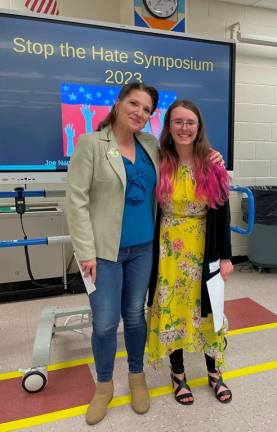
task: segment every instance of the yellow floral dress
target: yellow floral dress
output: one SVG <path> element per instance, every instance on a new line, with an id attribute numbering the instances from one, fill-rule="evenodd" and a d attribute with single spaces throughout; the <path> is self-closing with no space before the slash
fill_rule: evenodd
<path id="1" fill-rule="evenodd" d="M 204 352 L 215 359 L 217 368 L 224 364 L 224 334 L 222 330 L 218 333 L 214 333 L 212 313 L 205 318 L 201 317 L 201 281 L 204 252 L 207 208 L 205 202 L 197 199 L 195 195 L 195 185 L 190 168 L 181 164 L 178 169 L 171 199 L 162 207 L 162 214 L 160 236 L 160 250 L 158 280 L 153 305 L 148 311 L 148 361 L 156 367 L 165 356 L 180 348 L 190 352 Z"/>

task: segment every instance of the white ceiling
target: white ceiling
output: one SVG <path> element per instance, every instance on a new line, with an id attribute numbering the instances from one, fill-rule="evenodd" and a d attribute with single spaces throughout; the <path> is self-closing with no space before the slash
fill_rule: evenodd
<path id="1" fill-rule="evenodd" d="M 249 6 L 260 7 L 264 8 L 273 9 L 277 10 L 277 0 L 220 0 L 220 1 L 228 3 L 232 3 L 239 4 L 245 6 Z"/>

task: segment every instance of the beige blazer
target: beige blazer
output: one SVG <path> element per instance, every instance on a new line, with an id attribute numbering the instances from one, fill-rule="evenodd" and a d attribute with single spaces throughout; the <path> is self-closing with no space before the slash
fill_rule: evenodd
<path id="1" fill-rule="evenodd" d="M 110 128 L 105 128 L 101 131 L 79 136 L 78 145 L 70 161 L 67 178 L 66 210 L 68 226 L 73 246 L 79 260 L 88 260 L 97 257 L 113 261 L 117 260 L 120 242 L 122 221 L 125 197 L 126 179 L 124 164 L 116 140 Z M 150 134 L 138 132 L 135 136 L 151 159 L 155 168 L 157 179 L 159 174 L 158 165 L 158 142 L 155 137 Z M 156 205 L 153 201 L 153 212 L 156 213 Z"/>

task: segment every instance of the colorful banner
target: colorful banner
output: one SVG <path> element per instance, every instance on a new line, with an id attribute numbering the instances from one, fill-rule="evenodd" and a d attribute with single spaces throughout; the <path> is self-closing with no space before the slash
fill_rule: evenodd
<path id="1" fill-rule="evenodd" d="M 96 130 L 99 123 L 109 112 L 117 99 L 121 87 L 112 87 L 71 83 L 65 83 L 61 85 L 61 103 L 62 119 L 63 141 L 63 155 L 70 158 L 77 144 L 79 135 L 85 133 L 90 133 Z M 165 113 L 168 107 L 176 98 L 176 93 L 172 91 L 160 91 L 159 98 L 159 103 L 157 108 L 146 125 L 143 131 L 153 133 L 158 139 L 162 128 Z"/>

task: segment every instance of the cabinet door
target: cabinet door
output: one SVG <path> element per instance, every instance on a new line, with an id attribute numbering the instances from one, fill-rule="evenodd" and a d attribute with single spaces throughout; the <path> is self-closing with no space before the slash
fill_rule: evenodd
<path id="1" fill-rule="evenodd" d="M 63 249 L 62 244 L 45 245 L 29 246 L 29 253 L 32 273 L 35 279 L 42 279 L 56 277 L 61 277 L 63 274 Z M 52 211 L 28 212 L 23 215 L 23 222 L 25 231 L 28 237 L 32 238 L 58 236 L 63 234 L 63 216 L 62 211 Z M 23 247 L 13 247 L 9 248 L 0 248 L 0 283 L 22 281 L 30 279 L 27 271 L 25 255 Z M 6 240 L 23 239 L 24 236 L 21 227 L 19 216 L 15 214 L 2 214 L 0 216 L 0 240 Z"/>

